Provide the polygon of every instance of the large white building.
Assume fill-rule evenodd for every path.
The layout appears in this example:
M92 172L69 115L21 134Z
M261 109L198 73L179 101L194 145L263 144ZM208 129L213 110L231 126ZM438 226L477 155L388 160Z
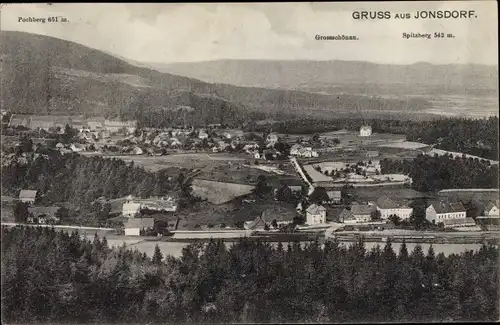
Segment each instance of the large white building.
M443 223L446 228L452 228L459 227L462 225L474 225L474 221L470 218L466 218L466 210L461 202L450 202L446 200L441 201L437 201L430 203L426 210L426 219L430 222L438 224L439 223Z
M154 219L152 218L131 218L133 219L129 219L125 225L124 230L126 236L140 236L141 230L146 230L155 228L154 227Z
M323 206L314 204L312 204L307 208L306 213L306 223L309 225L313 225L317 224L326 223L326 210Z
M388 219L392 215L397 215L401 220L409 219L413 211L413 209L409 207L399 204L395 202L386 196L383 196L376 200L376 208L380 213L382 219Z
M372 134L372 130L371 126L363 125L365 126L361 126L359 135L363 137L366 137L371 135Z

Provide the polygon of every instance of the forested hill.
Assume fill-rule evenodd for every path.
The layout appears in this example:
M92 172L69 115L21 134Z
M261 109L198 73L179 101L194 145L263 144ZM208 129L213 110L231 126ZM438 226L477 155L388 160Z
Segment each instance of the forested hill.
M2 108L18 113L37 114L76 114L99 115L168 123L176 123L181 119L193 124L214 123L236 124L249 119L273 117L291 113L299 115L320 111L329 115L333 112L349 112L353 110L378 112L383 111L418 111L429 107L429 102L419 99L406 100L386 99L348 95L325 95L296 91L241 87L223 84L212 84L193 79L160 72L131 64L106 53L72 42L46 36L19 32L1 31L2 82L1 86Z
M164 64L152 63L148 65L162 71L200 79L209 82L220 82L238 85L270 87L297 88L304 86L316 87L331 85L354 84L371 84L399 86L404 85L413 86L432 86L441 88L446 87L466 90L471 88L498 89L498 70L495 66L479 65L436 65L428 63L417 63L409 65L399 65L379 64L361 61L343 61L339 60L321 61L293 60L217 60L204 62Z
M498 319L498 247L484 245L477 251L472 250L447 256L442 253L436 254L432 246L425 252L419 244L412 251L403 243L396 252L389 241L382 247L377 246L368 250L362 240L348 247L337 242L326 242L323 249L317 241L304 246L297 243L272 246L259 240L241 239L228 250L222 241L190 244L178 259L168 255L164 260L158 245L152 258L124 247L109 247L106 238L82 239L79 233L56 232L53 228L18 227L9 229L1 227L2 319L5 323L105 323L166 324L189 323L278 323L455 322L492 321Z

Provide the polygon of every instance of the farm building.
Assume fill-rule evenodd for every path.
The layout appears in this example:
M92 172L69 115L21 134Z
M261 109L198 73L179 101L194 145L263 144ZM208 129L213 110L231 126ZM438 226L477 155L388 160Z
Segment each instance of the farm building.
M30 207L29 206L28 211L30 215L27 219L28 224L29 223L34 223L36 222L40 224L52 222L52 223L56 223L59 222L59 218L56 215L60 208L55 206L50 206L48 207Z
M378 198L376 202L376 208L380 213L382 219L388 219L392 215L396 215L402 219L402 220L409 219L413 209L403 205L398 204L386 196L381 196L383 197Z
M364 222L368 222L371 221L371 214L373 211L373 207L369 205L362 205L356 204L351 206L351 211L353 215L356 220Z
M244 224L244 228L248 230L264 230L266 226L266 221L261 217L263 216L258 216L252 221L246 221Z
M36 190L21 190L19 196L19 200L24 203L31 204L35 203L37 192Z
M154 218L132 218L127 221L124 228L125 228L125 235L128 236L140 236L141 232L142 231L149 230L154 228Z
M498 202L494 203L490 202L484 207L483 215L482 215L476 217L476 221L480 224L487 226L491 226L494 225L498 227L499 224L500 226L500 218L498 206Z
M363 125L365 126L361 126L360 130L359 135L363 137L371 136L372 132L372 130L371 126Z
M137 214L139 213L142 207L141 203L133 201L129 199L123 203L122 208L122 215L125 217L132 218Z
M367 219L366 215L362 214L361 217L356 217L351 210L347 209L343 209L339 216L338 217L339 222L346 223L346 224L359 223L365 223L370 221L372 217L368 218Z
M426 209L426 219L430 222L436 223L443 222L446 220L462 220L464 223L466 220L466 210L462 203L458 201L456 202L450 202L447 200L433 201Z

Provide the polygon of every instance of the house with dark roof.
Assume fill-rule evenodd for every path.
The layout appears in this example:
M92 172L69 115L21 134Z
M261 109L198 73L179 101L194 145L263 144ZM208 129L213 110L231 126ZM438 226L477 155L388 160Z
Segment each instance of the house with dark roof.
M44 207L40 206L41 207L29 207L28 210L29 216L27 219L27 223L37 223L41 224L50 223L56 223L60 221L56 215L60 208L55 206Z
M498 210L499 203L487 202L489 203L486 203L482 211L483 211L482 215L480 215L476 217L476 221L480 224L484 226L489 230L493 229L497 229L500 225L500 221L499 208Z
M327 203L330 204L339 204L341 201L341 191L327 191L327 194L329 199Z
M278 226L285 225L293 223L294 219L296 215L296 210L286 209L277 205L262 211L261 218L266 221L269 222L269 226L273 226L275 220L277 225Z
M264 230L266 226L266 222L263 218L263 216L258 216L252 221L248 221L244 223L244 228L248 230Z
M348 209L346 208L342 210L338 217L339 222L345 223L356 222L358 222L357 221L352 212L350 209Z
M454 202L451 202L445 199L443 200L430 202L430 203L426 209L426 218L429 222L436 223L444 222L446 220L462 220L464 223L466 220L466 210L462 203L458 201Z
M154 218L130 218L132 219L128 219L124 226L125 230L125 235L128 236L140 236L141 232L142 231L149 230L154 228Z
M21 190L19 196L19 200L24 203L31 204L35 203L37 192L36 190Z
M380 213L382 219L388 219L392 215L396 215L403 220L409 219L413 211L413 209L405 205L397 203L388 197L383 195L382 197L378 198L375 204L377 209Z

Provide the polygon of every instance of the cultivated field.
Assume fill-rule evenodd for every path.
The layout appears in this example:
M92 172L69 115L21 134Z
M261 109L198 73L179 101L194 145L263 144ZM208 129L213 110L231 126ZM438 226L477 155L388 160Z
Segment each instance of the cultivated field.
M313 183L318 182L332 181L333 180L332 177L327 176L316 170L315 170L313 165L304 165L303 167L304 171L308 174L311 179Z
M205 168L195 178L200 179L250 185L256 185L258 176L262 175L266 177L269 185L275 187L279 186L281 182L285 182L290 185L299 185L302 183L293 169L289 166L289 162L284 162L271 165L252 165L242 164L242 162L216 162L218 163L213 163Z
M359 136L359 132L351 131L339 131L323 133L319 134L320 138L325 138L329 140L334 139L338 139L340 142L339 147L349 146L356 145L369 145L371 144L382 143L401 142L407 140L405 135L385 133L374 133L368 137L363 137Z
M169 167L174 167L192 169L196 169L203 168L211 164L223 163L227 161L246 161L247 157L234 155L211 153L210 154L204 153L184 153L182 154L174 154L162 156L129 155L102 155L106 158L117 158L129 162L134 161L134 164L141 166L150 171L157 171Z
M415 150L423 148L430 146L429 145L417 142L405 141L401 142L394 142L382 144L379 144L378 147L398 148L406 149Z
M241 184L212 181L198 179L194 179L192 182L193 195L200 197L207 200L209 202L215 204L221 204L232 200L237 197L245 195L250 194L254 188L254 186L247 185Z
M464 200L470 200L474 199L477 200L494 201L499 200L499 189L458 189L456 190L445 190L438 192L438 197L447 197L456 198Z
M272 220L282 217L292 218L295 214L295 205L293 204L275 201L272 199L261 199L251 196L253 199L249 201L234 200L221 204L214 204L205 201L196 203L186 209L176 213L176 217L171 217L172 222L179 216L179 221L178 230L199 230L210 224L216 228L223 223L228 226L233 227L238 223L253 220L266 210L265 218Z
M360 187L348 190L348 193L352 194L355 199L362 201L374 201L380 197L385 195L395 200L410 200L418 198L428 198L433 197L428 194L416 191L406 187L397 186L393 187L374 187L364 188Z

